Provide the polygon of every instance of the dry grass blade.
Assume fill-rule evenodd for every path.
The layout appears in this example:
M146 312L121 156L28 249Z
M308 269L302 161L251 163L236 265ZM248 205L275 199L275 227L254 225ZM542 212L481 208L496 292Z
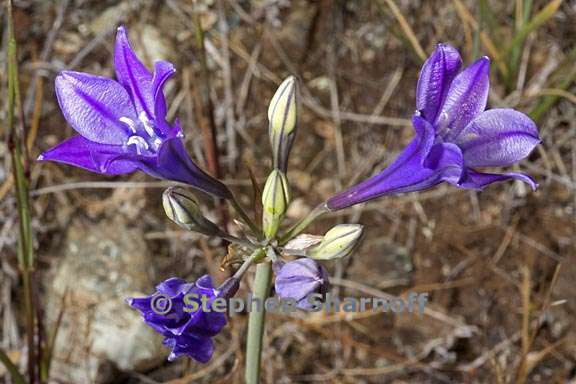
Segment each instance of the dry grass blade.
M396 3L392 0L382 0L388 6L400 25L403 31L410 43L413 49L416 53L421 61L424 62L426 59L426 55L415 34L412 28L403 15L400 10Z
M490 56L494 59L498 68L503 75L506 76L509 74L508 68L496 46L488 35L485 31L480 31L480 39L483 45L488 52ZM454 5L459 16L465 24L469 24L474 30L479 30L479 24L466 7L461 0L453 0Z

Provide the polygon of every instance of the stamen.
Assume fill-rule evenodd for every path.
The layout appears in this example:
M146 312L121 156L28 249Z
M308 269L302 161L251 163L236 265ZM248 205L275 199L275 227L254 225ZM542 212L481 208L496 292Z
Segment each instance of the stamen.
M444 135L446 134L448 130L449 116L447 112L442 112L438 118L438 124L437 122L438 131L439 135Z
M129 127L133 134L137 132L136 127L136 123L131 119L127 117L123 116L124 117L120 117L119 121L125 124Z
M135 135L130 137L129 138L126 144L127 146L132 144L136 146L136 150L138 154L141 154L142 149L143 150L148 150L149 146L145 139L139 136Z
M143 123L145 131L146 131L148 135L152 138L156 136L155 131L154 131L152 122L149 120L145 112L143 110L139 115L139 120Z

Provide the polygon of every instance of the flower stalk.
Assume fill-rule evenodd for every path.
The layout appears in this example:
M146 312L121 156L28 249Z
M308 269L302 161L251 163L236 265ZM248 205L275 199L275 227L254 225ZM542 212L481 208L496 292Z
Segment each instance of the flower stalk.
M305 217L294 225L285 233L280 237L279 242L280 245L283 245L306 229L309 225L319 217L328 212L329 210L326 205L326 203L322 203L315 208Z
M245 381L248 384L255 384L259 383L261 367L262 344L265 325L265 317L266 313L264 308L260 311L251 311L249 316L246 352ZM253 288L253 298L258 299L264 302L269 295L272 275L272 264L269 262L264 262L257 265Z

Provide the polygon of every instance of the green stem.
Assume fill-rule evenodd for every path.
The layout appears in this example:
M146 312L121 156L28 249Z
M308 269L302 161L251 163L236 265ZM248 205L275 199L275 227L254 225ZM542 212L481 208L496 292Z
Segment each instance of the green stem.
M25 384L25 380L23 376L21 375L16 366L10 359L6 353L1 349L0 350L0 361L6 368L10 374L10 376L15 384Z
M8 29L8 46L7 69L8 78L7 117L7 144L11 157L19 219L19 234L18 255L19 267L23 282L24 290L24 301L26 320L28 352L28 376L31 384L37 381L36 351L35 336L36 312L34 306L34 289L32 275L34 268L34 259L28 185L27 172L25 166L28 157L26 151L25 140L24 119L19 89L17 54L17 46L14 36L14 31L11 0L6 1ZM19 106L19 121L21 128L19 132L15 127L14 109Z
M265 251L263 248L259 248L254 251L235 273L233 277L240 280L251 265L258 261L265 256Z
M280 237L279 242L280 245L283 245L293 238L299 234L318 217L329 211L329 210L324 202L315 208L305 217L300 221L293 226L285 233Z
M233 195L232 199L229 200L233 207L240 216L244 223L248 225L253 232L256 237L260 240L263 240L263 236L261 231L256 225L254 222L244 210L238 202L236 198Z
M265 326L265 301L268 297L269 293L272 274L272 267L270 262L264 262L257 265L253 291L253 298L259 299L261 303L261 307L251 311L249 315L246 354L245 379L245 384L258 384L260 377L262 346L263 337Z

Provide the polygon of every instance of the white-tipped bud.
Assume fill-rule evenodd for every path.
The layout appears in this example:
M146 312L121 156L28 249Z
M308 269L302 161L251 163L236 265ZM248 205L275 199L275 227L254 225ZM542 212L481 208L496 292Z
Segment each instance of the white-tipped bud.
M297 80L294 76L290 76L282 82L269 104L268 112L270 140L273 152L274 167L286 172L289 154L296 132L299 103L298 86Z
M208 235L219 235L221 231L218 226L203 216L194 195L183 188L175 187L170 187L164 191L162 200L165 212L169 219L181 227L189 230L194 231Z
M290 202L290 193L287 179L284 173L276 169L268 176L268 177L262 193L263 217L263 229L267 239L273 238L277 232L281 221L287 209Z
M358 224L341 224L334 227L327 232L319 244L309 249L307 253L310 258L324 260L342 258L350 254L359 243L363 232L363 226Z

